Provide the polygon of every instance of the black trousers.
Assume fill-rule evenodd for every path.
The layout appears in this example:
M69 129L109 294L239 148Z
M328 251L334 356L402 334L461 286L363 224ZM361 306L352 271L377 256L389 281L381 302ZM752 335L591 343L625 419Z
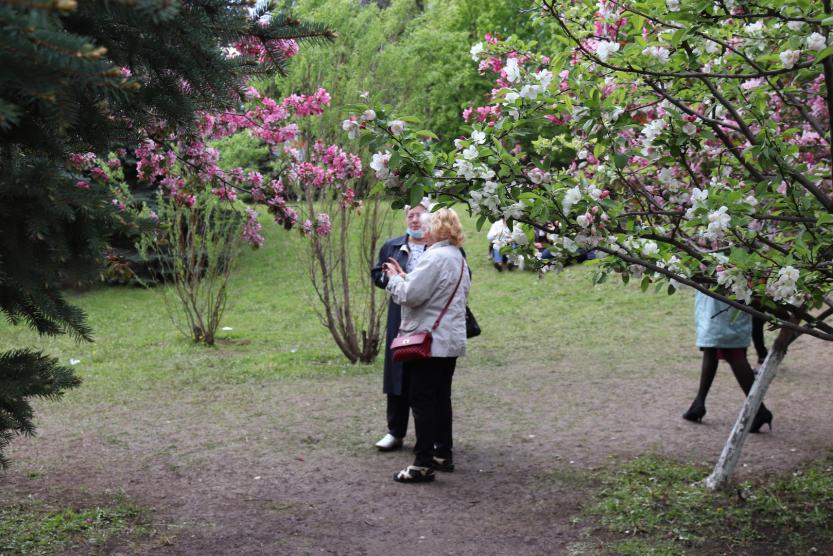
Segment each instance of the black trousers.
M407 432L410 410L408 371L403 369L402 391L401 395L387 394L387 418L388 432L396 438L404 438Z
M451 458L453 445L452 438L452 415L451 392L452 379L456 365L456 357L449 358L431 358L406 362L405 367L409 377L409 398L414 417L416 436L414 465L425 467L432 465L434 455L440 458Z

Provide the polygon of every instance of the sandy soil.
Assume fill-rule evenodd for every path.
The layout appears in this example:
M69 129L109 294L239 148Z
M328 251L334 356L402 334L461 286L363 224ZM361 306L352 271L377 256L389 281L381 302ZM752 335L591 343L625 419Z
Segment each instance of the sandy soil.
M440 475L432 485L402 485L392 482L392 474L410 461L411 432L404 451L382 454L371 446L384 431L380 376L285 380L266 384L225 385L199 391L157 392L150 387L145 399L107 402L93 408L61 403L41 405L39 437L17 441L10 454L16 463L0 480L0 504L13 503L29 496L55 504L85 506L111 500L114 492L124 492L137 503L153 508L154 534L137 541L115 540L105 551L114 554L366 554L370 555L501 554L523 555L592 553L593 540L576 518L597 487L586 471L651 452L690 462L711 464L716 460L743 399L729 371L722 366L708 402L708 414L700 426L679 418L695 393L698 373L696 351L688 361L669 364L667 371L610 375L583 362L557 362L554 367L474 369L461 362L455 381L456 473ZM833 445L833 345L803 337L793 347L766 400L774 415L774 430L749 437L738 474L742 478L791 468L828 453Z

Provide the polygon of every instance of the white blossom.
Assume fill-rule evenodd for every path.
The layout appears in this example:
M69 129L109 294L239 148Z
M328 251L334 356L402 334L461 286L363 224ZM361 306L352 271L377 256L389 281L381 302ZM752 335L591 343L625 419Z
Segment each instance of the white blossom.
M348 138L352 140L356 138L358 134L359 128L359 123L354 120L347 119L342 122L342 129L347 132Z
M709 222L707 230L706 237L714 239L722 237L726 228L728 227L731 221L731 216L727 214L728 208L725 206L721 206L718 210L710 212L708 216L708 220Z
M457 171L457 176L462 177L468 180L471 180L475 178L475 170L474 165L470 162L464 159L459 158L454 161L454 166Z
M562 201L562 209L565 216L569 213L573 205L577 203L581 198L581 193L579 187L575 186L567 191Z
M654 46L650 46L643 49L642 54L653 57L663 64L667 63L669 59L670 53L669 49L664 47Z
M656 138L663 130L666 126L665 122L661 119L655 119L646 125L641 131L641 133L649 144L653 142Z
M695 207L704 205L703 204L708 199L709 193L708 189L702 190L696 187L694 187L691 194L691 198Z
M539 94L543 91L543 87L541 85L525 84L522 88L519 94L521 98L528 98L532 100L536 99Z
M540 82L541 87L545 90L550 86L553 76L552 72L546 69L543 69L535 74L536 79Z
M378 152L372 155L370 166L375 172L376 177L381 180L385 180L391 176L391 173L388 167L388 163L391 157L391 153L389 151L385 151L385 153Z
M804 22L802 21L789 21L787 24L788 29L792 30L793 31L800 31L804 26Z
M659 252L659 248L656 242L652 241L645 241L641 247L641 251L644 256L656 256Z
M607 62L609 58L610 54L619 51L620 47L619 42L607 41L600 41L596 46L596 53L600 60Z
M744 33L751 35L758 35L762 32L763 28L763 21L756 21L756 22L748 24L744 26Z
M397 119L389 122L389 128L391 132L394 136L398 136L402 134L406 126L405 122Z
M477 159L479 155L478 148L474 145L470 145L469 147L463 150L462 155L465 159L471 161Z
M787 303L798 304L801 300L801 296L797 294L797 282L800 277L800 271L789 265L779 270L777 278L771 279L767 286L767 291L772 296L775 301L786 301Z
M592 216L587 213L580 215L576 217L576 221L579 226L583 228L588 228L592 222Z
M506 63L505 68L507 79L510 83L520 80L520 70L517 58L509 58Z
M513 228L511 235L512 242L519 246L523 246L527 245L529 241L527 236L525 232L516 224Z
M826 40L824 36L816 32L814 32L806 38L806 45L809 50L818 51L823 50L826 46Z
M516 220L522 218L524 214L524 206L522 202L517 202L504 208L503 211L504 218Z
M376 119L376 114L374 110L372 109L367 109L362 115L362 120L367 121L371 121Z
M474 130L471 135L471 140L476 144L481 144L485 143L486 135L484 131Z
M721 45L713 40L706 39L705 45L705 49L707 53L712 54L716 54L721 51Z
M787 69L792 69L799 60L802 53L798 50L785 50L778 55L784 68Z
M666 0L666 5L669 11L675 12L680 10L680 1L678 0Z
M480 54L484 51L484 46L482 42L479 42L471 47L470 51L471 57L473 61L478 61Z

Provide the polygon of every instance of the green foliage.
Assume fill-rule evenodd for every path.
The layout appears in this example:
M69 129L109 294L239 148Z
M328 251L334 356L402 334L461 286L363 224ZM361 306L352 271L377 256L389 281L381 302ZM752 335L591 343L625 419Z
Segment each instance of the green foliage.
M335 109L320 119L314 134L329 143L345 137L340 124L346 116L345 105L359 101L360 92L366 91L381 102L392 105L398 112L418 116L423 127L431 129L449 143L457 135L462 124L461 112L464 107L479 102L492 86L490 79L479 74L468 53L472 44L481 40L487 31L505 36L526 31L531 35L539 32L527 13L529 2L514 0L483 2L476 0L452 0L445 2L416 2L412 0L395 0L384 10L372 3L359 7L355 0L300 0L295 4L300 17L327 23L339 36L338 42L323 55L314 49L303 50L286 78L274 84L283 93L297 92L319 86L325 87L333 97Z
M0 509L0 553L10 556L30 556L54 554L60 552L85 550L94 552L96 547L103 545L110 538L127 534L141 534L146 530L148 522L148 513L128 500L120 499L115 506L96 507L89 509L73 509L51 510L39 504L30 503L23 506L13 506Z
M79 386L80 380L69 367L60 366L57 359L46 356L38 352L24 349L0 352L0 429L0 468L8 466L8 462L3 456L3 449L8 446L14 434L33 435L35 430L32 420L34 414L29 400L34 397L49 399L58 399L65 390Z
M660 458L645 456L627 463L619 470L603 478L603 487L597 504L590 510L612 534L611 551L616 554L656 554L669 555L706 553L748 553L760 546L766 546L769 554L807 553L809 539L816 543L833 543L833 534L827 526L833 519L833 468L829 459L768 482L746 482L721 492L708 491L699 481L707 473L704 468L671 462Z
M90 152L102 156L119 147L129 147L156 131L164 138L169 131L193 127L195 111L218 109L235 105L247 77L255 71L286 71L286 56L267 48L262 64L250 56L228 57L227 47L247 36L261 44L276 38L327 40L333 35L321 24L304 24L284 13L276 13L266 26L256 21L264 9L251 13L246 5L232 0L170 2L166 0L37 2L24 0L0 5L0 227L0 310L12 324L24 323L45 335L70 333L78 339L92 340L84 312L65 303L60 288L87 283L101 274L108 239L117 231L137 226L111 202L112 196L104 179L77 184L81 177L67 161L72 153ZM57 366L47 364L36 374L38 354L21 359L17 351L0 358L0 391L7 390L3 378L28 373L29 378L45 378L59 373ZM69 382L51 384L59 389Z

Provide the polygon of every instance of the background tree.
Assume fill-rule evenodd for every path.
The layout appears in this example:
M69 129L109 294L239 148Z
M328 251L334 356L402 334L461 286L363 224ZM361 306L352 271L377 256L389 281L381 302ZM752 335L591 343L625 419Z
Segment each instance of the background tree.
M828 41L830 6L806 3L760 2L745 7L734 3L651 1L637 3L605 1L543 4L557 41L543 53L532 42L486 40L473 46L470 55L496 72L496 84L484 117L475 119L470 136L456 141L454 153L432 151L420 140L430 134L380 110L369 144L380 149L374 168L390 190L418 198L428 191L447 203L464 202L485 221L502 217L526 224L526 230L512 238L528 254L533 227L550 232L555 251L568 255L581 248L606 253L595 279L602 281L612 273L672 292L684 284L770 322L779 332L707 485L723 486L739 458L740 448L764 394L791 342L801 333L833 341L833 326L824 321L833 314L828 297L833 289L833 181L831 177L831 132L833 62ZM564 150L576 155L565 164Z
M271 14L264 7L252 12L246 2L210 0L200 2L149 0L109 2L64 0L53 2L17 2L0 5L0 203L0 309L12 323L24 323L45 335L69 333L84 341L93 339L83 311L67 303L60 290L65 284L81 284L97 276L102 266L108 236L116 229L132 225L111 196L105 171L91 167L91 158L137 142L148 135L166 136L170 131L194 128L196 111L234 106L240 102L246 77L255 72L284 72L287 64L286 40L332 38L325 26L304 24L283 12ZM39 352L20 350L0 356L0 391L14 396L0 400L0 431L7 440L9 427L15 433L32 433L29 396L55 396L78 383L71 370ZM230 45L246 46L242 56L229 56Z

